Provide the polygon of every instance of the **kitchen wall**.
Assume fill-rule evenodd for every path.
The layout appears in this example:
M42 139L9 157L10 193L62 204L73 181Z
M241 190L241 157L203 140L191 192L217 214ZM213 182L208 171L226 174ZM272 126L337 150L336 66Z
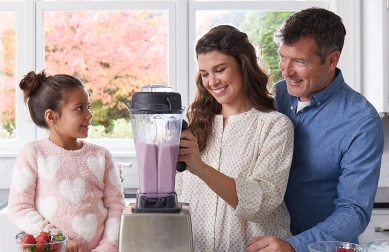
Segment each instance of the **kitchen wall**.
M115 164L122 163L126 163L131 162L133 167L122 167L123 179L123 187L127 193L135 193L137 188L139 188L138 176L136 159L133 157L114 157ZM382 118L384 123L385 137L385 144L383 158L382 156L381 172L379 184L380 187L389 187L389 115ZM0 189L7 189L10 187L12 174L12 169L16 158L6 158L2 157L4 158L0 158Z

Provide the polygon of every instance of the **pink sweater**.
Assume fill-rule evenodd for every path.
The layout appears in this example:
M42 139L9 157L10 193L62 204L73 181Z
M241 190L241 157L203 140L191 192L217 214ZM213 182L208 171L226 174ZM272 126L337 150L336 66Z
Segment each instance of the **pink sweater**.
M43 230L56 232L60 230L71 239L81 243L84 251L116 252L118 248L118 235L121 214L125 204L119 175L108 150L100 146L83 141L83 147L79 150L71 151L63 149L45 138L27 143L20 151L14 167L8 206L9 220L26 233L36 234Z

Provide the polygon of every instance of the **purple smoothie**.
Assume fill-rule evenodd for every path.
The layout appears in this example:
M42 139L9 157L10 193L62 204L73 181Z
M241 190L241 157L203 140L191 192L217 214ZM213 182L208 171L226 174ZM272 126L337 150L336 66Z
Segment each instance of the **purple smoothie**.
M174 192L176 167L179 146L177 145L172 146L166 145L156 145L141 143L136 143L135 145L137 157L141 193L157 194L162 194Z

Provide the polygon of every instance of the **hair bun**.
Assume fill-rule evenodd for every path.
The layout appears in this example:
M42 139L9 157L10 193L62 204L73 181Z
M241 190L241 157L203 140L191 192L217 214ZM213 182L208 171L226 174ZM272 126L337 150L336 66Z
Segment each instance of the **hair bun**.
M43 69L43 71L37 74L33 71L31 71L26 75L24 77L20 82L19 85L20 89L24 91L24 101L26 102L28 98L29 98L35 94L39 89L43 83L47 78L46 74Z

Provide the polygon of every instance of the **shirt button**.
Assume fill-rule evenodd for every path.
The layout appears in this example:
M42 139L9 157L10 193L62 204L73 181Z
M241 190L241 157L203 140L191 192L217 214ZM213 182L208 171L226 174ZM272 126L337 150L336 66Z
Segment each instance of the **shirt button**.
M321 102L318 102L318 106L322 105L321 104Z
M290 110L293 110L293 106L290 106Z

